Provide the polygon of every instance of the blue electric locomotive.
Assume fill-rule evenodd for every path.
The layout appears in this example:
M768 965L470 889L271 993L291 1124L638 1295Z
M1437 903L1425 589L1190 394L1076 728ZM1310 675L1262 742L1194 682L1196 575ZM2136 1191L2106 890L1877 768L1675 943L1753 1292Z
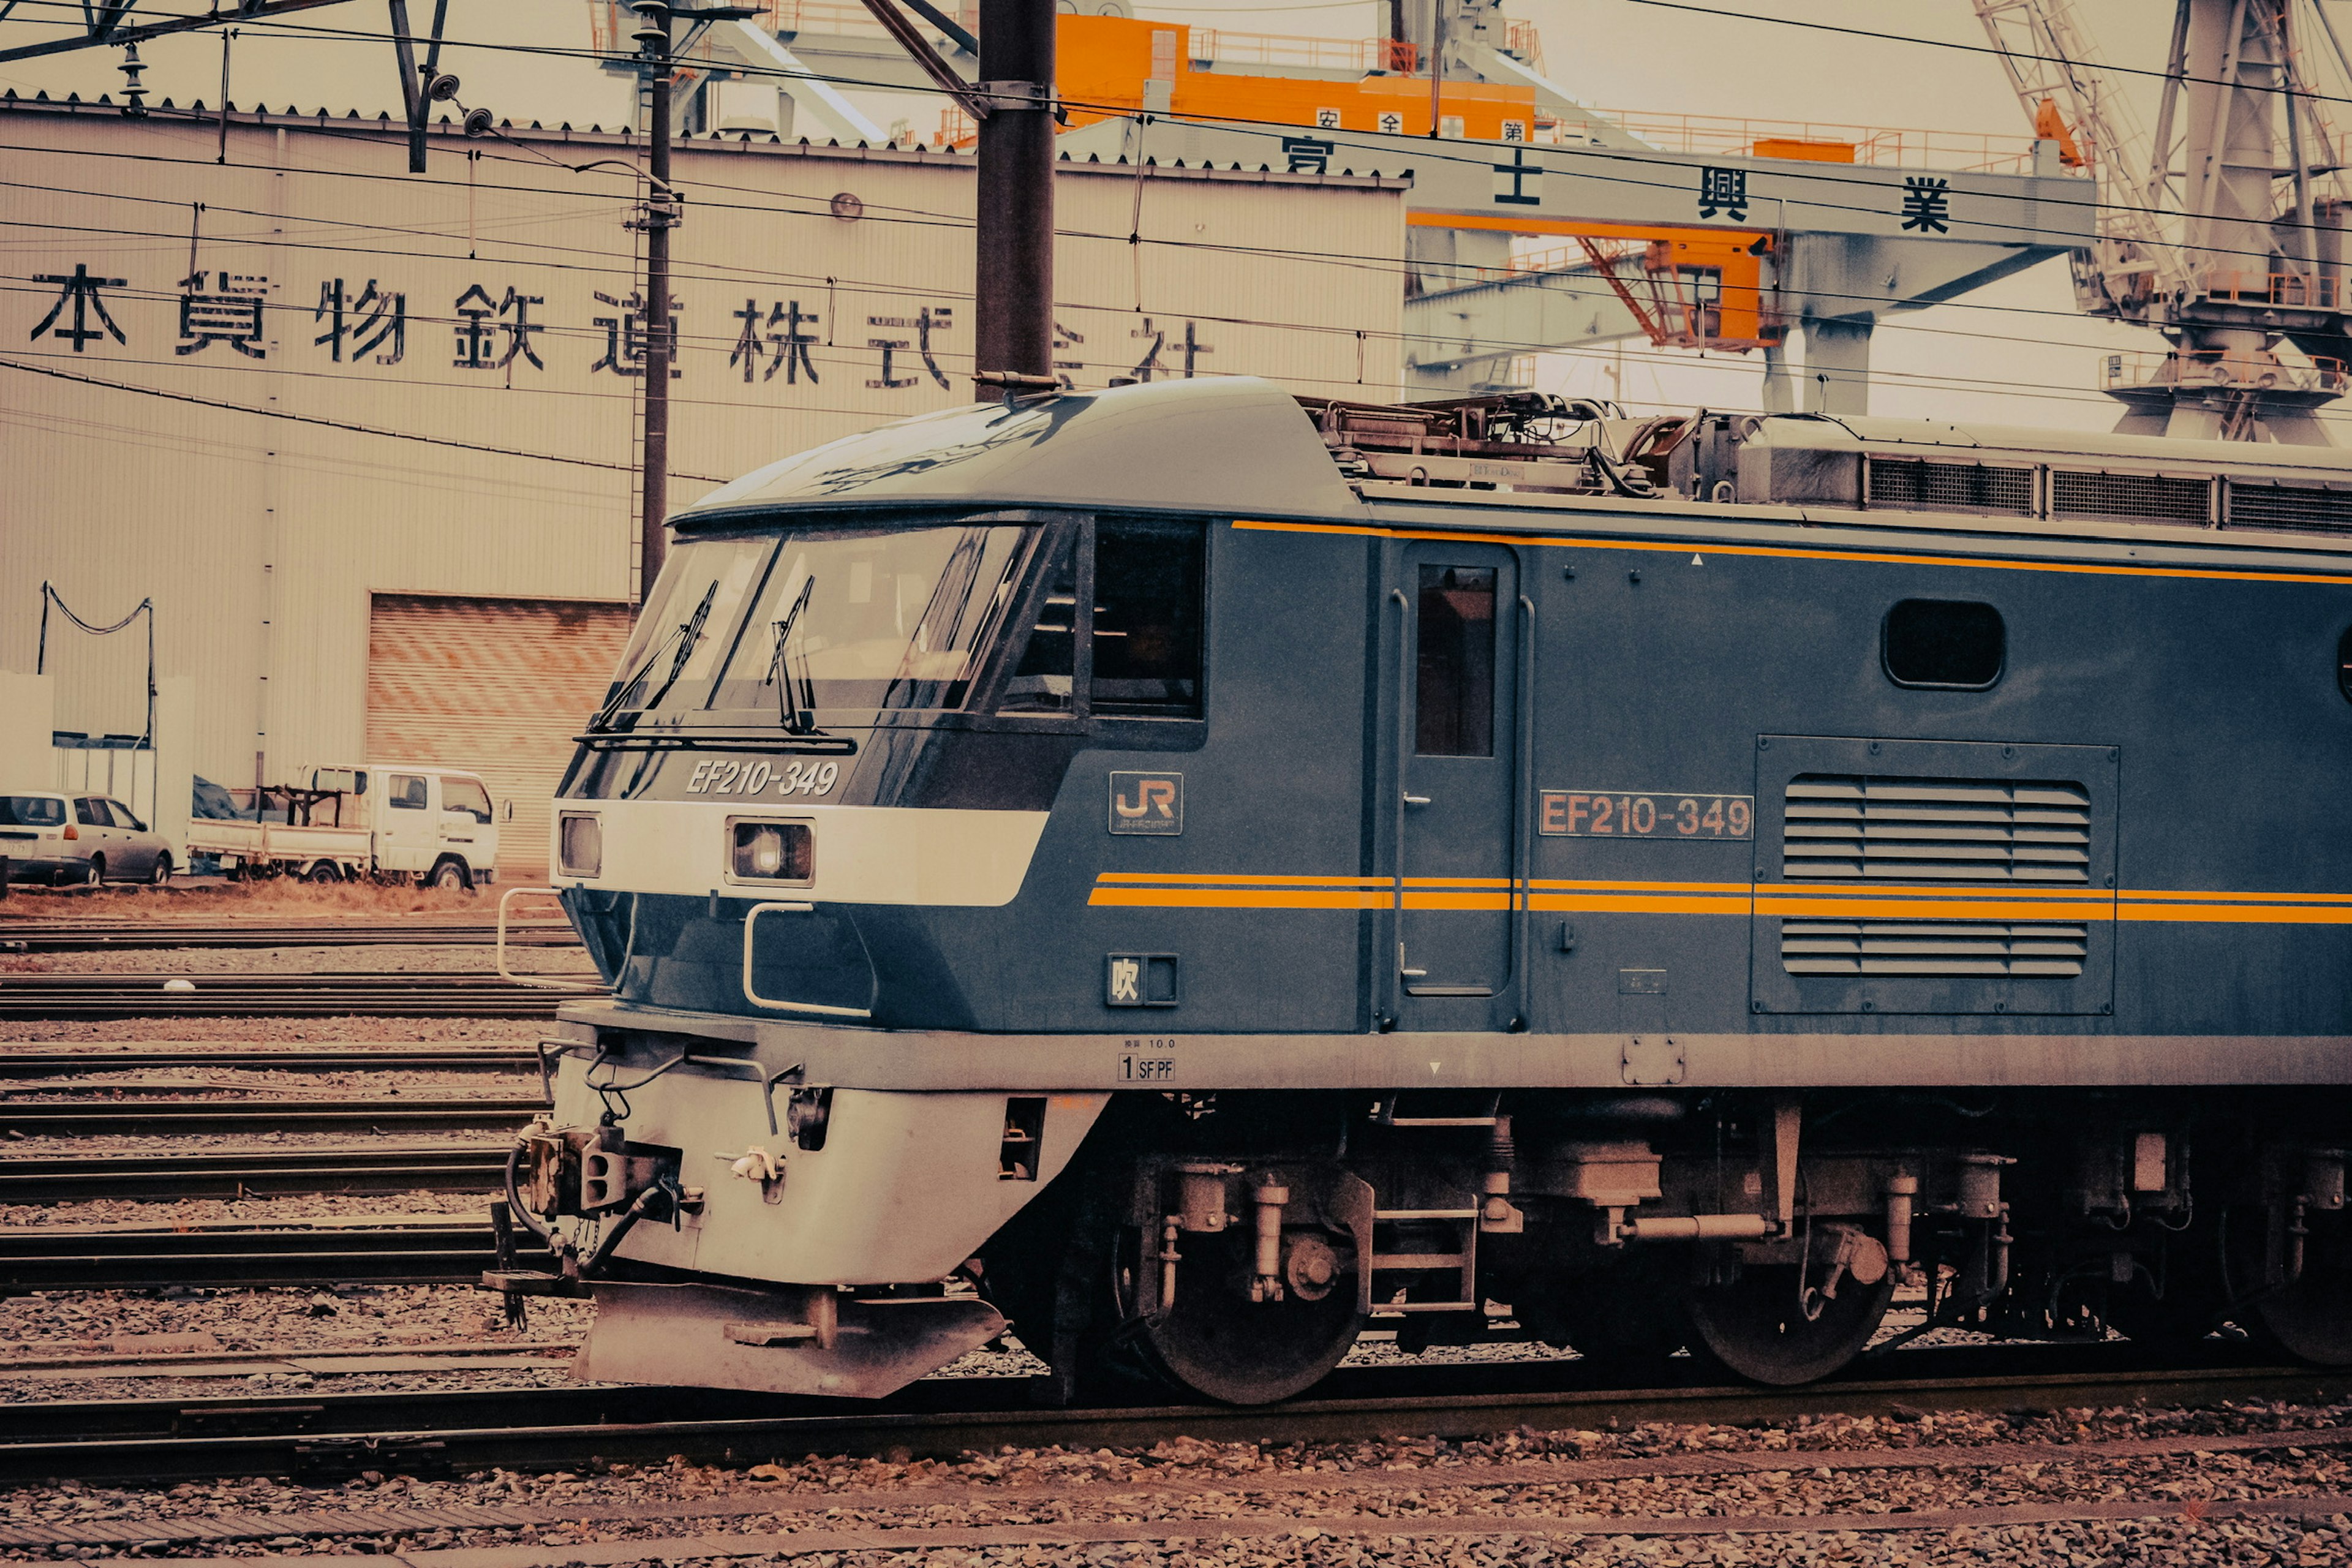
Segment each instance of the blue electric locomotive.
M2330 814L2352 759L2352 467L2336 453L1781 416L1632 419L1531 395L1390 407L1310 401L1236 378L1038 396L911 419L786 459L678 515L675 547L557 800L557 885L612 994L565 1008L556 1110L517 1149L512 1200L563 1256L562 1280L497 1282L597 1295L583 1376L814 1392L885 1394L1013 1326L1065 1393L1137 1369L1232 1402L1284 1398L1317 1382L1375 1319L1411 1343L1521 1332L1633 1365L1685 1346L1748 1378L1793 1383L1834 1371L1870 1340L1902 1281L1925 1287L1935 1321L2020 1334L2194 1337L2229 1318L2311 1360L2352 1364L2352 1221L2346 1216L2352 847Z

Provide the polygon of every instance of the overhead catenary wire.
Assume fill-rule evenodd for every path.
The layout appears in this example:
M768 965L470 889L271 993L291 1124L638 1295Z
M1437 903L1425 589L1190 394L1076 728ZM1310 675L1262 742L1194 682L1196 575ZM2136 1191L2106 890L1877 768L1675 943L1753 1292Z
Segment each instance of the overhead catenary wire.
M2100 405L2105 402L2098 395L2062 384L2022 382L2014 377L1966 377L1939 373L1878 370L1863 378L1880 387L1998 392L2003 395ZM1634 351L1624 357L1653 367L1692 367L1708 363L1728 368L1746 364L1727 358L1700 360L1651 351ZM1270 327L1353 337L1360 330L1261 321L1244 317L1195 317L1211 324ZM200 367L231 374L285 374L359 381L372 379L324 372L278 371L268 366L216 363ZM305 423L332 423L268 409L155 390L157 395L250 414L297 419ZM871 419L893 418L889 411L828 407L790 403L775 405L775 412L825 414ZM1490 341L1478 345L1481 356L1553 352L1547 345ZM570 388L514 387L543 395L589 397L619 402L629 396L625 392L596 393ZM1363 384L1343 378L1291 373L1284 380L1329 388L1360 388ZM446 445L459 445L436 438L372 427L355 427L367 434ZM684 399L681 405L734 411L741 403L714 399ZM631 465L602 463L584 459L558 459L620 471L635 472ZM969 355L942 350L937 356L961 366ZM1124 361L1093 361L1086 369L1117 369ZM87 380L97 385L113 385L100 379L57 373L68 379ZM1412 339L1412 333L1371 333L1381 338ZM0 360L0 367L43 369ZM122 389L142 392L154 390L124 383ZM718 483L706 476L679 475Z
M620 472L635 472L635 466L551 453L506 447L391 429L284 410L236 404L163 388L144 386L0 358L0 370L7 370L262 417L466 451ZM718 485L728 481L711 476L680 474L677 477Z
M1404 277L1417 270L1409 264L1383 258L1338 256L1287 247L1235 246L1216 242L1144 237L1140 244L1236 254L1269 259L1295 259L1317 265L1346 268ZM263 237L234 237L216 235L209 243L219 245L236 243L264 247L400 257L420 259L455 259L381 247L325 246L292 238ZM2085 319L2078 311L2007 305L1964 300L1938 300L1938 307L2001 314L2080 321ZM22 229L66 229L142 237L179 244L179 237L171 233L82 225L47 225L21 223L13 226ZM681 279L694 281L755 281L795 275L747 269L732 273L682 272ZM747 204L702 203L704 206L730 206L732 210L760 212L783 216L830 216L823 207L806 209L766 207ZM969 229L970 221L941 217L895 218L884 215L871 221L919 224L925 226ZM51 149L1 143L7 150L51 153L62 156L152 157L76 149ZM1834 291L1811 290L1819 298L1885 306L1888 301L1876 295L1848 295ZM922 289L879 280L859 280L860 286L877 292L898 291L909 294L932 290L930 285ZM1125 244L1127 236L1063 228L1058 233L1064 238L1117 240ZM562 270L597 272L620 270L563 262L533 261L529 264ZM70 195L96 195L65 187L31 185L25 181L13 184ZM340 176L361 173L338 170L305 170L287 172ZM847 281L840 279L824 279L812 275L799 275L803 282ZM266 307L274 310L301 310L300 305L273 304ZM513 244L542 247L545 242L509 241ZM724 267L724 263L703 263L707 266ZM510 190L524 190L528 187L502 187ZM178 160L153 159L159 162L182 162ZM0 252L9 247L0 243Z
M1294 247L1237 246L1223 242L1181 239L1161 237L1142 237L1139 244L1171 248L1279 259L1288 258L1310 261L1316 264L1381 272L1402 277L1417 270L1409 264L1383 257L1336 255ZM758 204L698 201L698 205L713 209L752 212L788 216L830 216L825 209L814 204L814 198L806 198L813 203L808 208L779 207ZM131 154L89 149L58 149L0 143L2 149L29 153L46 153L64 156L93 156L170 163L193 163L196 161L169 159L152 154ZM1937 301L1943 307L2081 321L2080 312L1995 305L1964 300ZM885 209L869 221L969 230L971 220L931 215L892 216ZM1886 308L1891 302L1880 296L1811 290L1815 297ZM370 174L362 171L309 169L282 171L288 174L381 179L420 177ZM2270 253L2238 250L2221 247L2182 247L2211 255L2267 259ZM1057 231L1061 237L1128 241L1127 234L1064 229ZM1663 182L1633 180L1618 176L1586 175L1590 178L1657 189L1681 189ZM299 247L299 241L247 237L238 243ZM542 187L504 186L505 190L528 194L569 194L546 191ZM2014 234L2033 233L2010 226L1979 224L1989 229L2008 229ZM369 250L364 247L342 247L362 249L362 253L412 255L415 253ZM700 272L683 275L696 280L717 280ZM711 188L752 191L751 187L718 185ZM163 239L178 237L159 233L141 237ZM1876 209L1857 207L1851 210L1876 213ZM100 230L100 232L141 233L128 230ZM41 227L32 224L18 224L16 227ZM336 247L312 246L306 248L331 249ZM1416 142L1415 147L1426 147L1426 142ZM725 264L704 262L705 268ZM84 195L90 193L68 191L65 194ZM215 239L214 243L225 243L225 237ZM577 268L581 270L603 270L599 268ZM698 190L708 183L697 182ZM1461 161L1484 163L1484 159ZM335 135L331 124L327 133ZM562 264L546 263L552 268Z
M1188 311L1193 319L1213 322L1265 327L1270 329L1332 332L1339 330L1323 324L1270 321L1248 317L1203 315ZM845 282L868 290L882 291L897 289L907 293L948 294L951 297L969 297L960 292L929 284L919 289L868 279L842 279L835 278L826 281L839 283ZM1478 345L1481 352L1496 353L1558 352L1565 346L1558 344L1487 340ZM1938 331L1948 335L1977 337L1998 342L2047 342L2043 340L2023 340L2010 334L1991 333L1969 333L1954 329L1918 328L1925 331ZM553 337L585 336L593 338L593 333L581 329L547 325L535 327ZM2069 320L2082 320L2071 312L2050 311L2017 307L1997 307L2002 310L2020 313L2063 317ZM1370 335L1403 342L1432 341L1421 335L1409 332L1374 332ZM725 337L682 334L690 342L718 346L729 343L730 340ZM419 316L417 320L445 325L455 325L455 318L444 319ZM425 259L449 259L418 256L415 252L392 251L381 253ZM273 310L302 311L305 308L298 304L269 306ZM1603 299L1600 289L1582 290L1597 300ZM954 359L960 357L950 350L941 350L941 357ZM705 279L704 281L740 282L743 279ZM1659 362L1668 363L1687 363L1684 359L1676 358ZM1079 301L1066 302L1074 308L1106 308L1083 306ZM2107 345L2078 344L2074 346L2098 349ZM95 232L139 233L142 231L118 231L100 229ZM333 250L337 247L313 246L308 248ZM1347 329L1349 335L1364 335L1354 329ZM804 279L813 286L817 280L813 276ZM2096 401L2092 398L2077 398L2076 401ZM173 237L151 234L150 237ZM839 410L845 414L863 411ZM1147 300L1147 309L1160 309L1150 305ZM1450 336L1442 341L1454 342ZM843 363L835 356L834 363ZM1115 362L1100 362L1108 365ZM86 228L89 226L70 226Z
M1480 348L1498 353L1521 352L1563 351L1573 346L1552 343L1538 344L1496 343L1481 343ZM1196 242L1176 241L1150 241L1146 243L1166 243L1182 246L1192 246L1201 248L1237 250L1268 255L1293 254L1268 247L1239 247L1211 245L1202 246ZM2017 307L1982 307L1972 301L1949 301L1964 308L1998 309L2012 313L2054 316L2065 315L2071 319L2078 319L2070 312L2022 310ZM1356 262L1342 262L1338 258L1326 256L1313 258L1324 265L1360 265L1377 267L1384 270L1399 271L1407 270L1392 263L1376 262L1367 258ZM1307 330L1315 330L1301 323L1285 323L1255 321L1247 324L1280 327L1298 327ZM2001 334L1976 334L2004 341L2020 341ZM1420 156L1426 149L1426 143L1416 143L1415 155ZM323 173L342 174L346 171L299 171L303 173ZM299 306L280 305L272 307L278 309L300 309ZM936 218L926 218L918 220L937 224L943 221ZM1401 341L1410 339L1412 334L1396 334ZM761 208L754 206L751 210L778 211L773 208ZM389 254L415 255L415 252L393 252ZM724 342L724 339L709 339L699 341ZM1223 318L1230 321L1242 321L1242 318ZM726 204L741 207L748 204ZM1669 363L1686 363L1679 359ZM2080 345L2086 347L2096 347L2101 345ZM1936 331L1939 329L1919 329L1926 331ZM299 243L289 240L289 245ZM887 287L887 285L872 285L876 287ZM1948 332L1951 329L1940 329ZM943 220L951 223L957 220ZM323 248L316 246L310 248ZM707 203L703 205L721 205ZM1962 335L1956 332L1951 335Z
M909 285L892 279L843 278L838 275L798 274L728 268L719 271L684 270L683 280L725 286L772 285L781 280L795 281L813 288L820 285L848 286L867 293L970 299L970 292L937 284ZM219 235L212 242L216 245L247 244L331 255L357 254L373 257L447 262L457 258L391 247L325 244L314 238ZM1524 274L1491 282L1545 287L1605 302L1609 296L1601 287L1581 288L1562 286L1575 272L1550 274ZM24 224L20 227L110 235L176 242L176 237L163 231L85 224L52 225ZM2083 321L2080 313L2042 308L1955 300L1943 304L2005 314ZM2049 343L2047 337L2023 338L2015 334L1969 331L1950 328L1916 328L1922 331L2000 342ZM510 258L509 263L589 273L605 273L606 268L533 258ZM551 323L531 323L531 331L557 338L595 335L591 329ZM1267 247L1249 247L1254 253L1270 259L1287 258L1308 264L1328 264L1325 258ZM318 314L300 302L262 302L259 308L271 311ZM518 241L518 247L529 249L553 248L568 253L600 255L576 247L551 247L541 241ZM458 318L420 312L411 320L448 327L460 325ZM684 341L719 344L734 341L724 335L681 333ZM67 188L24 182L0 182L0 185L69 194ZM1121 237L1083 230L1063 230L1063 237L1104 240ZM1248 324L1293 327L1307 331L1334 330L1318 323L1286 323L1257 321ZM108 195L92 198L178 205L160 198ZM120 292L133 298L171 299L172 295L127 288ZM1389 263L1367 268L1399 274L1411 272L1411 268ZM1066 300L1059 303L1069 309L1112 309L1087 301ZM1529 352L1575 347L1549 343L1515 345ZM364 232L370 226L337 223L337 230ZM1198 320L1243 320L1184 311ZM1139 309L1167 313L1167 308L1146 301ZM2105 350L2109 344L2078 343L2072 346ZM1414 340L1416 333L1394 334L1403 341ZM404 229L393 231L414 235L432 232ZM1446 334L1442 341L1455 342L1455 334ZM818 216L786 212L783 216ZM274 217L278 216L255 213L247 216ZM468 256L467 260L496 260Z
M730 62L726 68L743 76L819 80L834 86L927 95L929 89L901 82ZM1271 139L1296 134L1300 127L1289 122L1236 117L1152 111L1153 116L1174 122L1223 128ZM1444 144L1425 136L1407 136L1401 132L1354 132L1349 134L1390 141L1417 160L1456 163L1467 166L1486 167L1491 153L1439 152ZM452 39L452 47L519 53L614 64L634 60L634 56L562 46L507 43L465 43ZM381 43L393 36L364 29L330 28L309 23L281 23L268 29L281 36L335 41ZM1833 165L1795 165L1774 171L1776 177L1876 191L1876 182L1835 173ZM1663 164L1676 156L1637 149L1584 148L1579 155L1621 163ZM2072 197L2043 197L2038 205L2095 212L2142 212L2140 207ZM1131 117L1136 112L1130 105L1091 102L1065 96L1065 107L1116 117ZM2013 225L1963 218L1952 219L1990 236L2004 232L2020 235L2040 233ZM2182 244L2176 247L2216 256L2268 257L2270 253ZM1880 216L1880 208L1815 200L1813 205ZM2352 98L2301 91L2295 96L2312 101L2352 104ZM1923 42L1984 54L1998 54L1990 46L1949 44L1934 40L1900 40ZM1680 191L1681 185L1620 179L1615 182ZM1895 37L1859 29L1832 28L1868 37ZM1780 20L1727 12L1721 14L1762 21ZM68 0L26 0L62 7ZM1632 0L1637 4L1668 4L1671 0ZM334 134L338 121L320 128ZM1586 172L1585 178L1610 180ZM2297 226L2290 222L2276 226L2292 229ZM1794 24L1827 27L1827 24Z
M1295 133L1298 127L1288 123L1240 118L1160 113L1158 117L1181 123L1213 125L1270 138ZM1359 132L1394 141L1416 159L1456 163L1471 166L1486 166L1492 155L1483 152L1443 153L1427 138L1403 136L1400 133ZM729 69L753 76L767 75L787 79L804 75L837 85L874 88L896 91L922 90L897 83L888 83L837 75L824 76L821 73L786 71L780 68L730 65ZM623 63L635 57L543 45L481 44L464 47L584 58L609 63ZM1876 191L1876 183L1836 174L1821 164L1774 171L1777 177L1861 186ZM2074 206L2095 211L2137 211L2141 209L2091 200L2044 197L2039 204L2044 206ZM1656 162L1660 155L1632 149L1586 149L1584 155L1604 157L1613 161ZM356 39L379 40L391 36L347 29L310 29L300 34L346 41ZM2042 231L2027 229L2016 226L1964 218L1956 220L1992 235L2006 231L2013 235L2038 235ZM1129 106L1091 103L1065 98L1066 105L1114 116L1129 116L1134 112ZM2242 251L2216 246L2182 246L2214 256L2268 257L2270 252ZM1587 173L1584 177L1662 189L1682 189L1666 183L1598 176ZM1879 208L1817 201L1814 205L1878 216ZM352 134L339 121L320 125L317 130L327 134ZM698 188L746 189L698 181ZM704 200L698 205L723 207L729 205ZM378 134L362 124L358 133L372 136ZM289 110L298 118L310 119L296 110ZM2322 98L2326 95L2302 94L2305 98ZM1159 241L1167 244L1184 244L1181 241ZM378 175L371 177L394 178L399 176Z

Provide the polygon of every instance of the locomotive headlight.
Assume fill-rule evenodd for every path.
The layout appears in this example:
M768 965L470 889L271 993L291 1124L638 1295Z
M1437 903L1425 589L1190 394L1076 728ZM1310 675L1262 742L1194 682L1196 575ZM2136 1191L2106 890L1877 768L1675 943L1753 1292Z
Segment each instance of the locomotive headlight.
M559 837L559 866L562 875L592 878L600 875L602 852L601 822L597 816L585 814L562 814L560 818Z
M732 825L731 874L735 879L800 883L810 882L814 870L814 836L810 826L802 822L733 821Z

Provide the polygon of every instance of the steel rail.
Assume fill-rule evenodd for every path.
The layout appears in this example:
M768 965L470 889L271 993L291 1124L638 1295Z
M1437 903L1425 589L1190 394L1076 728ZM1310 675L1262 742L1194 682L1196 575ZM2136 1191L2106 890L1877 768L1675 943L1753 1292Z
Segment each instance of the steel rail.
M215 1288L254 1288L329 1282L397 1285L475 1281L497 1262L493 1235L487 1221L437 1220L399 1225L279 1230L231 1227L164 1232L37 1226L0 1227L0 1294L41 1289L149 1289L176 1285ZM531 1266L545 1266L548 1255L535 1237L517 1237Z
M17 1157L0 1159L0 1204L46 1204L98 1199L163 1201L314 1194L379 1194L413 1192L494 1194L500 1185L507 1142L477 1145L373 1143L362 1148L218 1150L100 1156Z
M1411 1436L1473 1437L1522 1427L1584 1428L1643 1422L1747 1423L1823 1415L2267 1401L2332 1402L2352 1392L2352 1374L2246 1365L2212 1353L2153 1364L2130 1345L1910 1351L1841 1380L1787 1390L1703 1385L1638 1389L1597 1387L1588 1363L1561 1362L1342 1369L1306 1399L1264 1407L1149 1405L1046 1410L1030 1405L1027 1378L932 1378L872 1404L696 1389L581 1385L507 1390L103 1401L8 1406L10 1437L0 1445L0 1483L67 1476L90 1481L276 1475L330 1477L359 1470L556 1469L600 1460L735 1462L907 1451L949 1457L1003 1445L1144 1447L1181 1436L1222 1442L1355 1441Z
M546 1107L541 1095L482 1095L466 1096L406 1096L393 1100L371 1098L114 1102L89 1099L36 1102L0 1100L0 1133L89 1136L257 1131L514 1130Z
M379 1070L530 1074L538 1071L539 1058L534 1049L519 1046L408 1045L352 1046L334 1042L313 1047L219 1047L193 1043L165 1047L47 1048L0 1047L0 1079L72 1076L121 1071L222 1068L266 1069L306 1073L358 1070Z
M446 946L492 945L498 933L494 922L416 921L218 923L167 920L131 921L0 920L0 952L47 952L152 950L399 945ZM579 946L575 931L564 921L510 922L508 940L510 945Z
M255 973L212 974L0 973L0 1019L27 1020L149 1018L210 1016L377 1016L541 1018L553 1016L562 995L517 984L492 974L434 973ZM187 981L194 989L166 991L167 983Z

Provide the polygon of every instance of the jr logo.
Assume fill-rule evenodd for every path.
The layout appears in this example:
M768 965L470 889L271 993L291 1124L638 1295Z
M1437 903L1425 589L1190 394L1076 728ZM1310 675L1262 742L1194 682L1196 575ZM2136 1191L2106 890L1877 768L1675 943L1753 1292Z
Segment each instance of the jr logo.
M1182 774L1174 773L1112 772L1109 775L1109 804L1108 832L1118 835L1181 836L1183 825Z

